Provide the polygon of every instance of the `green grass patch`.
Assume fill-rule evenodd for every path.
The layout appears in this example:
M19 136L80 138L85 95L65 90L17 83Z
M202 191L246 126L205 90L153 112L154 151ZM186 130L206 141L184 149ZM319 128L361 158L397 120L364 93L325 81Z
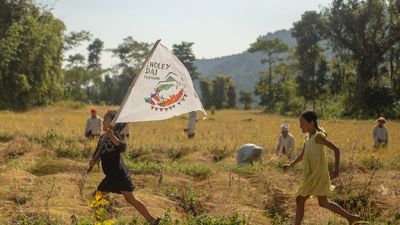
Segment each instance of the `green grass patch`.
M130 160L127 160L126 164L133 174L150 174L155 175L159 174L162 167L163 166L159 163L151 161L147 161L141 162L143 161L134 162Z
M14 136L8 133L0 133L0 142L5 143L6 143L14 139Z
M169 169L173 171L173 172L177 172L185 174L201 180L201 179L205 179L209 177L212 173L212 171L211 167L204 164L197 164L193 163L187 164L188 163L182 164L178 164L174 163L176 164L171 165Z

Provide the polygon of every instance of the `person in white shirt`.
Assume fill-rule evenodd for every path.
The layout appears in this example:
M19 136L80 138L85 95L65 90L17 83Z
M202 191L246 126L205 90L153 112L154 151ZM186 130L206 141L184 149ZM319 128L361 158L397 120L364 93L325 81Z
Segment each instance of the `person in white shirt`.
M373 132L374 148L386 147L388 143L388 131L386 127L383 125L388 121L383 117L379 117L376 121L378 124L373 128Z
M189 113L189 116L188 127L184 129L184 132L187 133L189 139L193 138L195 135L196 124L197 120L197 116L196 111L193 111Z
M252 166L254 161L259 161L263 162L263 148L254 144L248 143L249 144L245 144L240 147L237 154L237 160L236 158L237 163L239 166L243 166L250 163Z
M85 130L85 137L89 138L93 138L100 135L102 127L102 123L103 119L99 116L97 116L97 112L96 109L92 108L90 112L91 114L90 118L87 119Z
M287 124L283 124L282 126L281 124L281 135L279 138L278 147L277 145L276 151L278 155L281 154L286 155L290 161L296 159L296 155L295 142L293 135L289 133L289 127Z

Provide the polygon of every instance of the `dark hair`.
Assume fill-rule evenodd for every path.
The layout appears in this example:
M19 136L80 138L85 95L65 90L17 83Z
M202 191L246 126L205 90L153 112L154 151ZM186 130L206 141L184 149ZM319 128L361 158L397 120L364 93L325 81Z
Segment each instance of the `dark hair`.
M322 128L318 126L318 117L315 111L313 111L309 110L311 111L306 111L301 114L301 118L302 116L307 122L311 122L314 121L314 123L315 129L319 132L323 132L327 137L327 132Z
M111 118L113 120L115 117L117 113L117 111L115 110L108 110L104 116L104 117L108 117L107 116Z
M115 124L115 125L113 129L114 132L119 133L120 133L122 129L126 126L126 123L119 123ZM104 116L105 117L110 117L111 121L112 120L116 117L117 114L117 111L115 110L109 110L109 112L108 110Z

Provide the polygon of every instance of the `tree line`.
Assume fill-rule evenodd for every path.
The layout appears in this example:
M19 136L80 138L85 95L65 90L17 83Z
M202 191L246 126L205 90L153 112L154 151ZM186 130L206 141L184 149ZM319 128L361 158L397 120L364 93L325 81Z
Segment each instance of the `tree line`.
M297 115L303 109L310 108L320 111L320 115L360 118L369 118L383 115L393 118L400 118L400 16L400 2L392 0L387 1L373 0L360 1L356 0L333 0L330 6L320 11L308 11L303 14L300 21L295 22L291 31L298 44L292 49L288 49L286 45L277 39L269 40L260 37L249 47L249 52L264 52L265 58L262 62L268 64L268 69L261 74L254 92L259 98L259 104L264 107L266 111ZM332 58L325 57L327 51L332 53Z
M235 82L226 74L221 74L210 80L199 74L194 64L195 56L192 49L194 43L184 42L173 45L172 49L174 53L185 65L194 80L198 82L204 107L210 109L236 108L240 102L246 110L251 108L255 103L266 111L286 115L297 115L304 109L311 108L326 116L366 118L382 115L400 119L400 5L398 1L358 0L333 0L329 6L319 11L308 11L303 14L300 20L294 23L291 31L297 42L296 47L290 48L278 39L268 39L261 37L251 44L248 52L264 52L265 71L261 71L259 79L253 90L243 90L237 93ZM2 0L0 6L0 109L23 110L61 100L71 100L101 104L120 104L130 84L136 75L153 43L140 42L131 37L126 37L117 47L110 49L104 49L104 42L85 31L65 33L65 27L62 21L54 17L50 11L43 7L39 7L32 0ZM111 52L113 56L118 58L118 64L106 69L100 63L102 54L106 51ZM87 55L77 54L65 56L67 52L83 44L88 42Z

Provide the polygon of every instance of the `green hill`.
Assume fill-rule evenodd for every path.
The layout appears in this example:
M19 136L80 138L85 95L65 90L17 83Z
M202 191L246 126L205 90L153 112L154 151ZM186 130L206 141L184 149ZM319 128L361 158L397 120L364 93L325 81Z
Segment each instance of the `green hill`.
M268 66L259 62L263 57L261 53L248 53L245 48L242 53L237 54L233 55L210 59L203 59L195 61L197 67L199 72L205 77L212 79L219 74L226 74L232 76L238 86L238 90L243 90L252 89L257 81L258 80L260 71L266 70ZM291 35L290 30L281 30L273 33L269 33L263 36L264 38L269 39L279 38L290 47L292 47L296 44L296 40Z

